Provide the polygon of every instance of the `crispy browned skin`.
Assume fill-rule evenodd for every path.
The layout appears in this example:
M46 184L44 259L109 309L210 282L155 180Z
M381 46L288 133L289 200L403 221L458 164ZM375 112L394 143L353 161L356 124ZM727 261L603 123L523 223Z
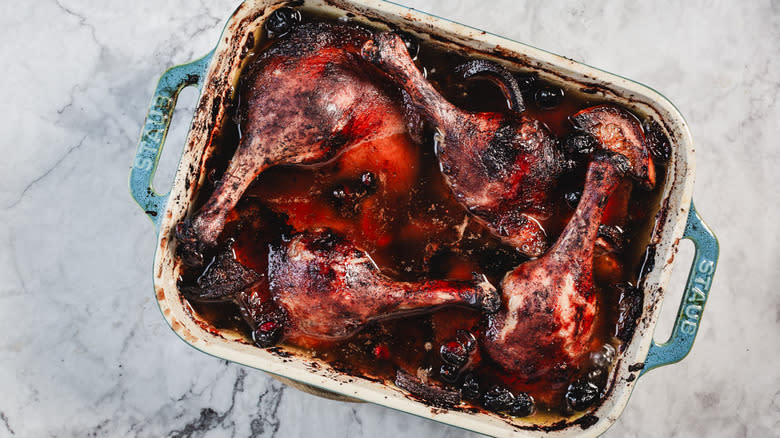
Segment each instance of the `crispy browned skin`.
M570 374L576 370L582 358L590 351L597 312L597 305L592 273L594 243L597 237L602 212L609 195L621 181L626 166L625 159L621 155L598 156L589 166L584 191L575 213L552 248L540 258L520 265L505 277L501 285L504 304L497 314L489 316L484 334L483 346L492 359L517 378L527 382L542 380L547 384L569 381Z
M580 368L582 361L592 349L598 306L593 280L594 262L594 246L599 235L599 229L608 199L628 173L650 187L654 182L654 173L641 130L629 114L615 107L598 106L583 110L573 116L572 120L578 128L594 136L599 142L599 150L588 167L583 193L574 214L551 249L540 258L520 265L507 275L502 282L503 305L500 311L486 319L483 346L490 357L521 382L545 387L550 395L562 390Z
M635 117L626 111L614 106L606 105L600 105L581 110L569 118L576 129L586 132L595 138L600 144L602 149L621 154L628 159L630 166L630 174L648 189L654 187L656 178L654 164L645 143L645 137L639 122Z
M391 33L379 33L364 45L362 53L364 58L376 65L386 73L387 77L408 92L410 102L437 130L437 152L443 173L457 199L498 236L528 255L539 257L547 247L545 232L535 217L545 216L550 205L550 196L564 166L555 139L540 122L515 111L504 113L472 113L459 109L447 101L425 78L412 61L401 38Z
M201 249L214 247L224 227L226 216L255 178L266 169L276 164L310 164L324 161L335 156L339 151L362 142L406 132L406 123L393 94L370 78L370 68L359 56L360 47L371 34L365 29L354 26L315 23L301 25L290 35L274 44L257 59L246 76L251 79L241 85L240 94L241 139L236 152L210 198L190 222L178 228L184 260L197 265Z
M343 237L326 230L304 232L270 251L269 258L269 285L272 298L286 313L285 333L288 339L298 344L308 344L303 338L334 340L348 338L370 321L431 310L448 305L460 305L481 309L487 312L495 311L499 304L498 292L483 276L471 281L434 280L415 282L402 282L394 281L382 274L369 256Z

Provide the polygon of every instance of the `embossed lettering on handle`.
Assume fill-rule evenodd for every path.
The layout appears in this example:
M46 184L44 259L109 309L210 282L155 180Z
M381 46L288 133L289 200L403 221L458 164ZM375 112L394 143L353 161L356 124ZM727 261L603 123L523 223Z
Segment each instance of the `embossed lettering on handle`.
M158 147L162 142L168 126L170 125L170 114L172 114L173 107L171 98L167 96L156 96L152 106L148 114L140 142L138 152L134 164L135 169L147 171L152 171L155 163L153 157L158 151Z
M691 335L695 335L703 306L706 301L714 272L715 263L711 260L702 260L697 266L696 272L693 281L694 285L690 288L684 313L686 318L682 323L681 330L685 333Z
M174 67L165 72L159 80L142 132L130 175L130 185L131 193L139 205L158 229L162 214L167 204L168 194L160 194L155 192L151 184L171 120L177 97L182 89L191 85L200 85L213 52L204 57L191 63Z
M719 249L717 238L701 219L692 203L690 207L686 229L683 237L691 240L695 246L694 260L686 284L686 288L670 338L664 344L658 344L653 340L642 370L642 374L654 368L676 362L684 358L691 349L700 325L702 316L711 287L717 264Z

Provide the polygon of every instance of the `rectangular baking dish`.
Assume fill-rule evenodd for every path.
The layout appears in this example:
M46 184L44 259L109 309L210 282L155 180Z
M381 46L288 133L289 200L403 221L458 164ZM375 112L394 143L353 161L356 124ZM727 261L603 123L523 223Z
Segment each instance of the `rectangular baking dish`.
M293 350L262 350L243 339L242 334L216 330L198 317L180 295L176 283L180 267L175 257L176 242L171 229L188 213L205 176L205 162L213 151L212 140L226 115L226 107L247 54L247 39L259 40L263 22L273 10L292 2L277 0L245 0L230 17L215 49L199 60L167 70L160 79L145 122L130 176L131 194L152 221L158 234L153 271L154 290L161 312L175 333L191 346L214 356L250 366L306 386L321 394L331 394L371 402L480 433L496 436L598 436L614 423L626 405L638 377L652 368L680 361L690 350L697 332L717 263L719 243L693 207L694 155L692 139L684 118L667 99L646 86L538 49L395 4L376 0L306 0L293 2L297 8L338 16L349 14L351 20L379 28L398 27L428 43L445 48L460 47L476 57L490 59L516 70L535 71L541 78L619 104L644 117L652 117L667 134L673 147L661 202L650 244L655 253L648 262L652 266L641 285L645 305L632 341L618 359L608 385L610 391L600 405L585 414L566 419L548 418L512 419L493 414L431 408L393 385L349 376ZM179 91L188 86L197 86L201 93L172 188L167 194L156 193L151 184ZM690 239L697 248L670 340L659 345L652 336L680 240Z

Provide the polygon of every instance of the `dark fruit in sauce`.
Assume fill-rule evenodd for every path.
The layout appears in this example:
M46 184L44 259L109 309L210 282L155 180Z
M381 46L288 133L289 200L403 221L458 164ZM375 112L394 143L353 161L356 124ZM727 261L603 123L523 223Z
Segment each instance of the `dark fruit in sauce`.
M468 352L474 351L476 347L477 343L475 336L471 333L462 329L456 330L456 341L462 345Z
M598 142L591 136L587 134L576 134L568 137L564 143L565 152L570 155L584 155L592 153L598 145Z
M376 190L377 180L375 175L371 172L365 172L360 176L360 180L362 184L366 189L367 192L373 192Z
M615 348L608 344L604 344L602 348L596 351L590 353L590 361L593 365L599 369L607 369L611 365L614 360L615 356Z
M397 32L403 41L409 54L412 59L416 59L418 55L420 50L420 46L419 41L415 37L408 33L404 32Z
M541 109L545 110L554 108L563 102L564 93L563 89L559 87L544 87L539 89L538 89L534 95L534 99L539 107Z
M671 145L669 140L659 125L653 119L647 119L643 124L643 128L648 149L655 158L662 162L666 162L671 156Z
M258 326L252 333L252 338L256 345L262 348L267 348L276 345L281 339L283 332L282 324L275 320L268 320L258 325Z
M454 341L450 341L440 346L440 353L441 357L446 363L460 367L466 363L468 359L468 353L466 348L460 342Z
M456 365L448 364L444 363L440 368L439 373L440 378L444 381L448 383L455 383L460 375L460 367Z
M571 385L570 384L565 395L566 401L571 408L576 411L582 411L593 405L600 397L600 389L593 383L586 380L579 380Z
M582 192L578 191L573 191L565 194L564 197L566 203L569 207L573 209L577 207L578 204L582 194Z
M515 76L519 88L524 94L529 91L531 91L534 86L536 82L536 77L532 74L519 74Z
M515 395L514 401L508 411L509 414L518 417L523 417L531 415L534 411L534 401L532 397L528 394L524 392L520 392Z
M277 37L285 34L294 28L301 20L300 12L290 7L283 7L274 11L266 21L265 24L267 30L271 34L268 36L273 36Z
M463 382L461 386L461 393L463 398L470 400L478 400L480 393L480 389L479 380L473 374L469 374L464 377Z
M620 251L626 246L625 233L621 227L612 225L605 225L603 224L599 226L598 234L600 238L604 238L614 251Z
M515 400L514 396L510 390L504 387L498 386L494 386L484 394L482 400L484 407L491 411L497 412L510 410Z

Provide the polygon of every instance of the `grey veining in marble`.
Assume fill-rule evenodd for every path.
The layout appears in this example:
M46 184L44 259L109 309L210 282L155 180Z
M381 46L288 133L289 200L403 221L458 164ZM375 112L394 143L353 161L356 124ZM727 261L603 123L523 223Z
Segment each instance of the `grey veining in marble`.
M0 193L0 437L76 436L277 437L465 437L473 434L373 405L354 405L318 399L281 385L262 373L209 357L186 346L169 329L158 311L150 285L154 239L152 226L128 195L127 176L154 85L166 67L194 59L211 49L237 1L152 1L39 0L5 5L0 21L2 71ZM776 224L780 219L780 104L780 1L704 2L511 1L399 0L412 6L548 50L644 82L666 95L687 118L697 145L696 206L721 239L721 261L694 350L682 363L653 371L641 379L626 410L607 437L690 436L780 437L780 239ZM171 170L157 178L163 192ZM174 162L178 150L169 145L166 154ZM192 104L177 113L185 120Z

